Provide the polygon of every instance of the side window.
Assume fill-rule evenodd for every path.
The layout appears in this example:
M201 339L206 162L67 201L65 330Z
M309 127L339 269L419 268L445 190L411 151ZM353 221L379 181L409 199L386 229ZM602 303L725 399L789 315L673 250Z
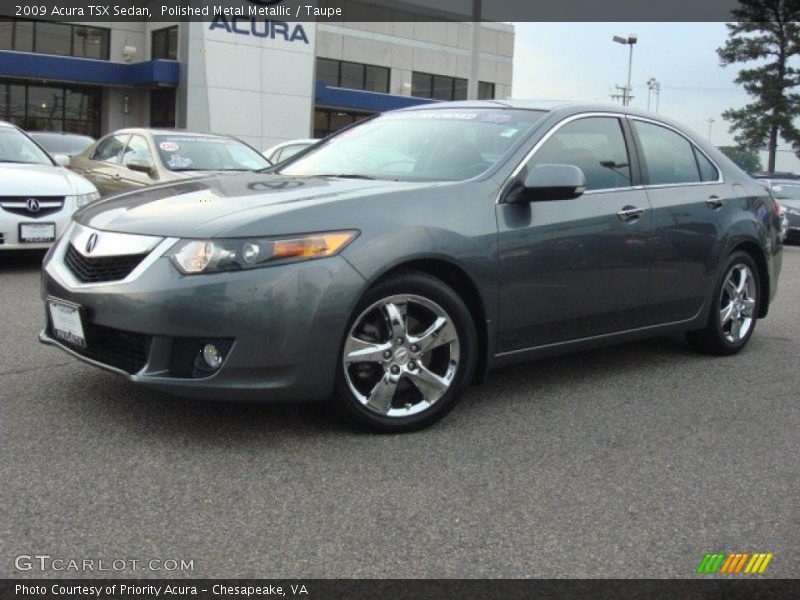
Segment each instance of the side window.
M93 160L111 162L117 162L125 147L129 136L127 135L112 135L100 143L96 148L91 158Z
M632 121L640 141L649 185L680 184L695 183L701 181L700 173L692 144L684 137L665 127L641 121Z
M122 162L124 164L132 160L148 162L153 164L153 158L148 144L145 138L139 135L133 135L130 140L125 150Z
M719 172L718 170L705 155L696 148L694 150L700 170L702 182L715 182L719 180Z
M556 131L533 156L528 168L541 164L567 164L579 167L586 177L587 190L597 190L626 187L631 186L631 166L620 120L614 117L587 117L570 122Z

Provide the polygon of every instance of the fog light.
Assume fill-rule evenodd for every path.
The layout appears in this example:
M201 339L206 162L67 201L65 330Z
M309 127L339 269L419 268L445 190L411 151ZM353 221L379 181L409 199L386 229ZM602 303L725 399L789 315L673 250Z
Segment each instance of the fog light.
M209 343L204 345L202 352L203 359L206 365L212 369L218 369L221 365L224 359L222 354L214 344Z

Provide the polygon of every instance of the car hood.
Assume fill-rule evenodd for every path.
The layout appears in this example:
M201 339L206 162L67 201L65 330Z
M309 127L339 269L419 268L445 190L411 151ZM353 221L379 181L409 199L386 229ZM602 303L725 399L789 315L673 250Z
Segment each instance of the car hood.
M0 181L2 181L2 189L0 195L7 196L62 196L84 194L96 192L94 185L81 176L65 168L47 165L36 165L9 163L0 163Z
M314 177L301 178L254 173L211 176L159 185L111 197L92 204L77 212L74 218L82 224L96 229L126 233L170 237L208 238L213 237L242 237L289 232L276 230L271 226L290 213L297 222L298 213L309 217L304 226L304 231L322 231L330 228L340 202L408 192L443 184ZM311 209L324 207L325 218L313 219Z

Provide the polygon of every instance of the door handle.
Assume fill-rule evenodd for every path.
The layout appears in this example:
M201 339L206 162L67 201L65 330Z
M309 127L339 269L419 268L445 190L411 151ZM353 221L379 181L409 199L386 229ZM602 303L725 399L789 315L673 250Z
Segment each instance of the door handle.
M723 207L724 203L723 199L715 195L713 195L706 200L706 204L711 208L715 210L719 209Z
M622 209L616 213L619 219L625 222L631 222L639 219L644 213L646 209L631 206L627 206Z

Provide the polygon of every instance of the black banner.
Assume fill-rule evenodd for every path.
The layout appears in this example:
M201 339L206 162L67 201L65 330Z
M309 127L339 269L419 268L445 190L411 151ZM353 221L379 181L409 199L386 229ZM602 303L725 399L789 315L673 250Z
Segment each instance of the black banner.
M598 598L637 600L683 599L712 600L800 598L800 580L742 579L644 580L330 580L101 580L75 579L53 580L0 580L0 597L4 600L157 600L267 600L285 598L316 600L446 600L489 599L518 600L533 598L543 598L579 600Z
M360 22L456 21L535 22L574 21L654 22L675 21L689 22L733 20L732 10L739 6L739 0L562 0L557 2L550 0L240 0L3 0L0 15L16 18L90 22L129 21L172 22L179 21L210 21L215 18L236 19L267 19L277 21ZM800 16L800 0L785 0L791 5L796 4Z

